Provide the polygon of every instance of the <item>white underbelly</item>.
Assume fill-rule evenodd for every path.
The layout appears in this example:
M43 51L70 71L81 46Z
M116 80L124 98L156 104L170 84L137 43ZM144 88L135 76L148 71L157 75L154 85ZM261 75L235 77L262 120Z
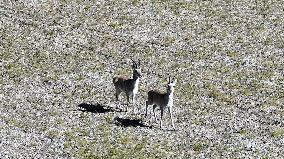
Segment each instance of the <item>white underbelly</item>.
M172 106L173 104L173 94L169 95L169 99L167 105L168 106Z

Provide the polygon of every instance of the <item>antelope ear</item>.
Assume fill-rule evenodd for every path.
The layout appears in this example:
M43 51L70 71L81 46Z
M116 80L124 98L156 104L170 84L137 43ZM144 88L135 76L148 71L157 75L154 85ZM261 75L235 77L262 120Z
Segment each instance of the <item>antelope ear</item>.
M168 80L168 84L172 83L171 82L171 77L169 76Z

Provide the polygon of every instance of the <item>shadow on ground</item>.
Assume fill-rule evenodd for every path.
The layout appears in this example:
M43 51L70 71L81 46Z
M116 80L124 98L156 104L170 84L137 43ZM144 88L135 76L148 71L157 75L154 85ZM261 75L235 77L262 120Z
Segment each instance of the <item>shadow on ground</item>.
M143 123L141 119L129 119L125 118L115 117L114 120L115 125L125 127L145 127L152 128L152 126L148 126L144 124Z
M94 104L91 104L83 103L78 105L80 111L84 112L99 113L117 112L121 112L121 110L116 110L112 108L105 106L102 105L98 103Z

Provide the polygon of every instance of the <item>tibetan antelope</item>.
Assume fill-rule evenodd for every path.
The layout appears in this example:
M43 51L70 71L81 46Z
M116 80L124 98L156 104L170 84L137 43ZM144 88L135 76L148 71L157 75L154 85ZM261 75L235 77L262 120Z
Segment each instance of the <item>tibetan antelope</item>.
M133 77L131 78L124 77L122 76L114 77L113 79L113 83L115 87L115 94L117 102L119 100L119 96L121 92L124 92L126 94L127 100L127 104L129 104L129 97L132 96L133 108L133 113L134 111L135 100L136 94L138 93L139 81L140 76L141 78L140 60L137 64L136 62L132 60L133 64L132 66L133 72ZM127 107L126 110L127 112Z
M170 114L170 116L172 124L173 129L175 129L175 127L173 119L173 98L174 88L177 80L171 81L170 76L169 79L167 87L167 92L162 92L158 90L150 90L148 93L148 99L146 102L146 107L145 118L147 115L147 110L149 105L153 105L153 111L155 118L156 122L157 121L155 111L156 107L159 106L161 113L160 124L160 128L162 128L162 122L164 110L167 108Z

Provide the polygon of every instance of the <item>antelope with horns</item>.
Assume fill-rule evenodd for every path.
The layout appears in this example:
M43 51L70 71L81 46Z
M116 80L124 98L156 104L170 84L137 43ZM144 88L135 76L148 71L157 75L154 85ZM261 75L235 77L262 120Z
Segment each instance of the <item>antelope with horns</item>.
M123 92L126 94L127 100L128 105L130 96L132 96L133 107L133 111L134 113L135 98L138 92L139 83L139 79L141 76L140 61L139 59L138 63L132 60L133 64L132 67L133 73L133 77L131 78L124 77L122 76L114 77L113 79L113 83L115 87L115 94L117 102L119 99L119 95ZM127 112L127 107L126 110Z
M146 107L145 118L147 115L147 110L149 105L153 105L153 111L155 118L156 122L157 121L155 111L156 107L159 106L161 113L160 124L160 128L162 128L162 122L164 110L167 108L170 114L170 116L172 124L173 129L175 129L175 127L173 119L173 98L174 88L177 80L171 81L170 76L169 79L167 87L167 92L162 92L158 90L150 90L148 93L148 99L146 102Z

